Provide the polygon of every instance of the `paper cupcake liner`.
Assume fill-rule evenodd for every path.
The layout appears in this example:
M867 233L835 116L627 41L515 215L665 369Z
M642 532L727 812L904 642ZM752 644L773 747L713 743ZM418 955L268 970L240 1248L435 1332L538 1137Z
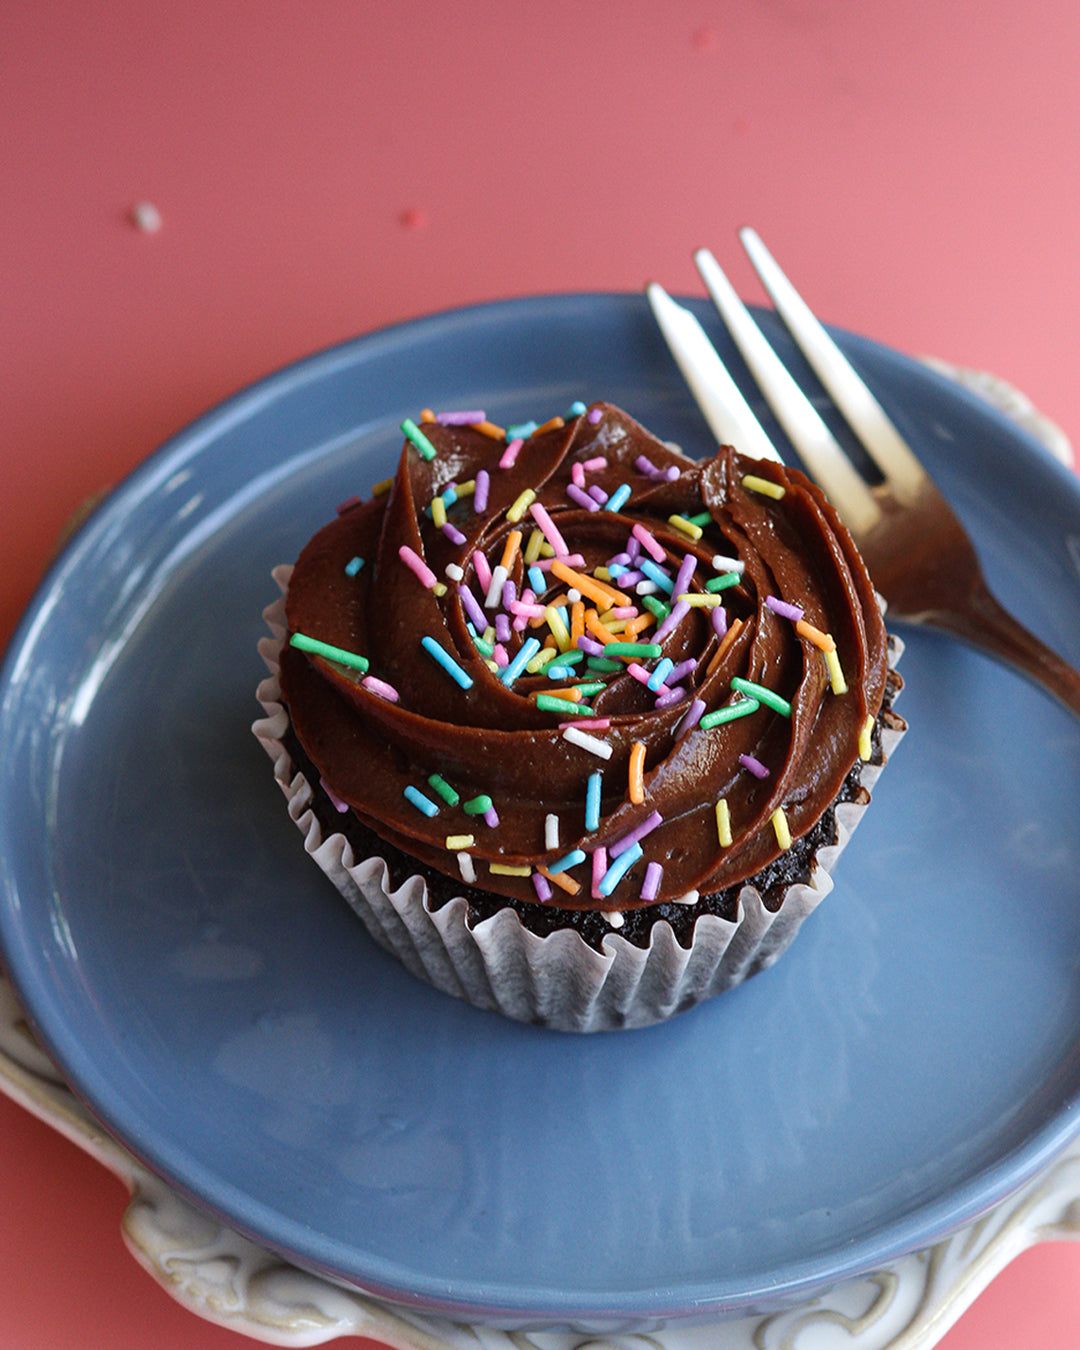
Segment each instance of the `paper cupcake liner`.
M458 896L432 909L425 879L413 874L394 889L385 860L377 856L357 859L349 841L340 831L326 835L312 808L313 788L295 767L283 741L290 725L282 702L277 669L286 632L284 595L292 568L280 567L273 574L284 594L263 614L273 635L258 646L270 673L256 691L266 715L252 729L274 762L274 774L286 797L291 818L304 836L305 848L364 923L371 936L413 974L446 993L514 1019L560 1030L581 1032L640 1027L660 1022L736 985L773 964L792 942L803 922L833 887L831 872L869 802L844 802L836 807L837 841L818 850L810 882L790 885L778 907L767 908L758 889L744 885L734 921L705 913L696 921L690 946L681 945L667 921L654 923L647 948L638 947L613 930L595 950L573 929L562 929L542 937L530 932L510 906L471 926L467 921L468 900ZM882 725L882 747L886 761L906 729L898 718L895 726ZM871 789L884 765L865 764L862 771L862 786ZM901 643L890 641L891 664L900 655Z

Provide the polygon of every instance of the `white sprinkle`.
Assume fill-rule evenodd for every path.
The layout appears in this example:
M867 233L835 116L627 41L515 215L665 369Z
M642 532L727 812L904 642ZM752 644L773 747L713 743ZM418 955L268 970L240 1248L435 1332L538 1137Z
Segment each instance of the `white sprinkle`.
M682 896L677 898L674 902L682 905L691 906L697 904L699 899L699 891L695 889L688 892Z
M655 593L659 590L659 586L655 581L649 580L638 582L635 588L636 593L642 596Z
M601 912L608 923L611 927L617 929L622 927L624 923L624 917L622 912L617 910L608 911L603 909Z
M508 578L508 570L501 563L493 569L491 581L485 599L485 608L492 608L501 604L503 593L503 586Z
M475 884L476 880L476 873L474 864L470 854L463 851L457 854L457 859L462 879L468 884Z
M567 590L567 599L570 604L576 603L582 599L582 593L575 588L572 587Z
M162 228L163 222L162 217L157 207L149 201L141 201L132 207L131 218L136 227L143 233L153 234L158 232Z
M559 848L559 818L557 814L550 813L545 816L545 849L550 850Z
M598 757L606 760L612 756L612 748L610 744L601 740L574 726L569 726L563 729L562 735L564 739Z
M459 564L451 562L445 567L445 574L452 580L456 582L461 582L464 577L464 570Z
M741 574L745 571L745 562L736 558L726 557L722 555L715 555L711 560L712 567L718 572L735 572Z

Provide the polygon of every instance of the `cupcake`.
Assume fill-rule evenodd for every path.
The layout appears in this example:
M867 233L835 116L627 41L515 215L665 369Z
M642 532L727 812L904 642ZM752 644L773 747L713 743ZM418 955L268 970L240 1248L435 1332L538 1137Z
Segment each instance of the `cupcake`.
M271 632L260 647L270 673L257 692L267 716L255 724L309 851L378 941L419 977L478 1006L558 1030L628 1029L664 1020L772 965L829 889L834 864L870 799L869 790L905 727L891 706L901 686L879 599L849 534L819 489L794 468L745 458L729 446L702 463L685 458L612 405L598 404L537 424L497 428L479 412L424 414L403 424L406 439L395 477L347 504L276 577L283 595L266 613Z

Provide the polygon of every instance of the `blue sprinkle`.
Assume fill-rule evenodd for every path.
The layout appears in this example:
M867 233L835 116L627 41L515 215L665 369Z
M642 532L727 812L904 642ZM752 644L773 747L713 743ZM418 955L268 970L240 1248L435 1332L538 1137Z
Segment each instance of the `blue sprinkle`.
M607 870L597 888L602 896L609 897L618 883L633 865L637 861L643 856L643 849L639 843L635 843L618 857Z
M563 857L547 865L547 870L553 874L560 873L586 860L586 852L581 849L574 849Z
M364 565L364 559L358 556L354 556L346 565L344 570L348 576L352 577L357 575Z
M587 410L586 404L579 400L577 400L570 405L567 414L568 417L576 417L584 414Z
M646 686L651 692L657 692L666 679L668 675L674 667L674 662L669 658L665 657L660 661L651 674Z
M506 428L506 440L509 441L519 438L523 440L528 439L538 427L539 424L534 420L529 421Z
M587 782L585 817L585 827L587 831L594 831L599 828L600 818L602 775L601 771L596 771L589 775Z
M421 641L422 646L454 681L463 689L470 689L473 683L472 677L445 651L435 639L429 636L424 636Z
M553 680L571 678L575 673L572 667L564 666L553 663L546 667L546 674L548 678Z
M631 496L631 487L628 483L623 483L612 493L605 504L604 509L611 512L618 512Z
M534 637L529 637L522 645L515 656L499 673L499 677L505 684L509 685L520 676L529 661L540 651L541 645L540 640Z
M656 563L649 559L640 559L639 564L639 570L643 572L660 587L668 593L673 595L674 589L674 582L668 573Z
M528 577L530 586L536 596L542 596L547 588L548 582L545 573L538 567L534 565L529 567L528 572Z
M416 807L426 816L430 818L438 814L439 806L418 789L410 784L403 789L403 794L408 801Z

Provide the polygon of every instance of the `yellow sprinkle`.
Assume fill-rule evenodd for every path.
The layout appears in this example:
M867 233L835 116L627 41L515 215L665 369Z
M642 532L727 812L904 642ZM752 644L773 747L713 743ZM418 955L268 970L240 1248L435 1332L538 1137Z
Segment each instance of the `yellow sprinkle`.
M861 759L865 762L870 760L872 753L872 732L874 725L874 719L872 715L868 715L865 720L861 729L858 742L858 752Z
M494 660L490 658L484 658L484 663L493 674L498 674L500 668Z
M628 625L628 621L619 619L612 619L606 620L600 619L603 625L611 634L620 634L624 633Z
M540 652L526 664L526 671L530 674L538 674L556 655L558 649L554 646L542 648Z
M540 556L540 551L545 540L542 532L537 528L532 530L524 551L524 561L528 566L537 561Z
M580 884L566 872L552 874L544 865L538 865L537 870L551 882L571 895L576 895L581 889Z
M489 644L493 644L496 636L494 626L489 624L485 629L482 635L483 640Z
M523 536L521 530L513 530L508 533L501 560L501 564L509 573L522 541Z
M713 608L723 603L723 595L711 593L684 593L674 598L678 601L683 602L692 607Z
M437 581L431 589L435 595L439 597L444 596L447 592L447 587L445 583Z
M531 867L527 865L523 866L495 863L490 863L489 868L490 872L498 875L517 876L528 877L531 873Z
M458 498L474 494L476 485L475 479L472 479L456 486L456 493Z
M445 502L441 496L437 496L432 499L431 504L432 520L436 527L440 529L446 524L447 519L446 506Z
M635 741L631 749L629 758L628 789L629 798L632 804L639 805L645 801L645 793L643 777L646 748L645 744L639 741Z
M835 641L832 636L823 632L803 619L799 619L795 625L796 632L824 651L835 650Z
M507 520L516 523L521 520L525 512L536 498L536 491L528 487L516 499L506 513Z
M703 532L701 527L682 516L676 514L668 517L668 523L695 542L701 538ZM744 485L748 482L745 476L743 480Z
M842 670L835 646L830 650L824 652L824 658L828 670L833 693L840 696L848 691L848 686Z
M391 490L394 480L392 477L380 481L373 486L372 491L372 495L376 497L384 495Z
M475 842L475 836L472 834L460 834L458 835L447 835L445 841L445 847L449 850L454 851L465 850L473 846Z
M429 408L423 408L420 413L420 420L427 423L434 422L436 419L434 412Z
M719 842L722 847L729 847L733 841L729 808L726 798L721 798L716 802L715 811L717 833Z
M535 436L541 435L549 431L561 428L566 425L564 419L560 416L555 416L537 428L532 434Z
M611 575L609 569L605 566L599 566L594 569L594 577L606 583L611 582Z
M756 475L744 475L741 481L743 486L747 489L770 497L779 500L785 495L786 489L781 485L774 483L769 480Z
M505 439L505 429L485 420L471 425L474 429L494 439Z
M563 653L571 649L570 633L557 608L553 605L545 606L544 617L559 648Z
M790 848L792 841L786 817L782 808L778 807L772 814L771 820L779 847L783 850Z
M570 567L557 559L551 566L551 573L569 585L575 587L586 597L607 608L631 603L630 597L610 586Z

